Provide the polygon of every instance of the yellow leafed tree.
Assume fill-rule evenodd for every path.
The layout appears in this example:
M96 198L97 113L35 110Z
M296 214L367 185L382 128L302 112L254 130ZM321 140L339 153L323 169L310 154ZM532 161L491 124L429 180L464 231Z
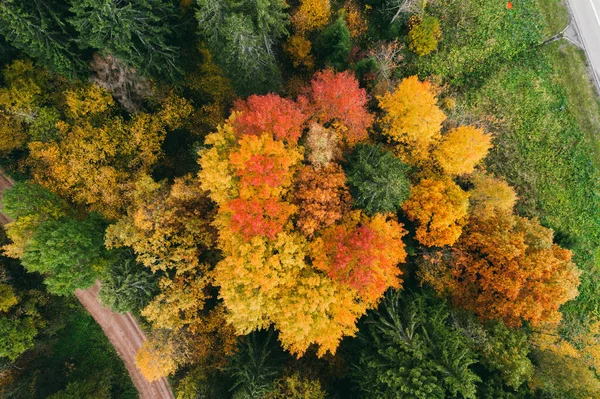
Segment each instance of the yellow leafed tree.
M300 6L292 18L292 23L297 32L304 34L322 28L329 22L331 10L330 0L300 0Z
M465 192L449 178L444 177L440 178L429 178L421 180L412 190L409 198L402 207L410 219L417 223L416 239L425 246L436 246L453 245L461 235L463 225L466 221L469 206L468 193Z
M379 105L385 113L381 120L383 127L383 133L390 138L393 142L398 143L398 152L402 159L408 163L413 164L426 160L429 156L430 147L439 140L442 124L447 117L437 105L436 93L432 85L428 82L421 82L415 75L401 81L394 91L379 98Z
M450 175L456 175L469 174L475 171L475 166L485 158L489 150L492 146L491 140L491 136L485 133L482 129L471 126L461 126L447 132L442 138L441 142L435 150L433 155L444 172Z

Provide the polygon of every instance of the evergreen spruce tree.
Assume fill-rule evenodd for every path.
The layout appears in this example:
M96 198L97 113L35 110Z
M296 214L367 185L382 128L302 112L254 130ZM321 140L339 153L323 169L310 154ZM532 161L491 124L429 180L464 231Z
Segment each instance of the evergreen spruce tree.
M178 60L179 49L168 42L172 34L173 19L175 15L175 9L172 2L160 0L138 0L134 1L108 0L78 0L73 2L70 10L74 15L68 19L78 33L77 42L81 48L98 50L103 53L115 56L142 73L161 76L174 77L179 73Z
M273 43L288 33L286 28L289 17L285 10L287 6L283 0L197 0L199 7L196 15L199 23L199 30L214 57L231 80L236 91L241 95L248 95L252 93L263 93L276 90L281 80L280 72L277 65L273 49Z

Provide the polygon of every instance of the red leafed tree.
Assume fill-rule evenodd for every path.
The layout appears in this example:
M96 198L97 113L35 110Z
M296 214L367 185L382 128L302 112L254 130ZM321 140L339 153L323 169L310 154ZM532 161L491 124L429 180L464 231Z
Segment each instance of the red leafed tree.
M401 273L398 264L405 261L406 255L404 244L401 239L406 233L401 224L393 220L387 220L384 215L378 214L372 218L363 217L359 218L354 212L344 224L330 227L324 231L322 238L316 239L311 248L313 259L313 264L316 268L324 271L333 279L349 286L357 290L364 301L370 304L375 304L389 287L398 288L402 281L400 277Z
M277 234L282 231L284 226L288 219L295 211L295 206L285 202L272 198L262 200L258 199L248 199L236 198L224 206L221 210L228 211L231 215L230 229L234 232L242 235L246 241L256 236L263 236L274 239Z
M346 71L338 73L331 70L323 70L315 74L310 87L310 100L302 96L299 101L310 113L314 114L321 124L329 123L338 128L346 142L351 145L367 138L368 134L367 129L373 124L373 116L366 110L367 100L367 94L365 90L360 88L358 82L351 72Z
M296 143L301 135L307 118L297 103L274 94L268 94L264 95L252 95L246 100L240 100L235 103L235 111L241 112L234 121L234 126L236 133L240 136L246 134L259 136L265 133L272 134L273 138L277 140L285 141L289 143Z

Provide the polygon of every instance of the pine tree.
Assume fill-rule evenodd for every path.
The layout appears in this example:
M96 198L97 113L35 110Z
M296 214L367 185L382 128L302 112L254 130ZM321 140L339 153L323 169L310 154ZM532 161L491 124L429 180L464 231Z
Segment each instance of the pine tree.
M173 25L171 21L175 15L175 9L170 1L152 0L120 1L111 0L80 0L73 2L70 11L74 14L68 21L74 26L78 33L77 42L81 48L91 48L115 56L141 72L174 78L179 72L177 56L179 49L169 43Z

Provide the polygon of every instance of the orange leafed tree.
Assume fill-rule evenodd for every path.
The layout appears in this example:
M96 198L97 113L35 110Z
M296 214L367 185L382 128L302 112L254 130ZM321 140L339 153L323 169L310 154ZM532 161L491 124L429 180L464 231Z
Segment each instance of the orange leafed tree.
M346 176L339 165L332 163L318 170L307 165L299 171L296 181L297 186L294 192L299 211L296 224L302 233L311 237L317 230L331 225L339 220L350 210L351 198L348 189L345 184Z
M562 304L576 297L580 273L571 259L572 253L568 250L561 248L552 242L553 235L551 230L543 227L536 221L523 218L506 213L498 212L492 217L484 219L472 219L451 258L449 265L453 279L450 290L454 302L476 313L483 319L494 319L501 318L510 326L519 327L524 319L534 326L538 326L544 323L557 324L561 318L559 309Z
M246 135L254 135L259 136L265 133L272 134L274 139L284 141L295 144L301 135L307 118L299 107L294 101L283 98L275 94L269 94L265 95L253 95L244 101L240 100L235 103L235 110L239 112L233 123L234 128L239 136Z
M466 220L469 205L468 194L451 180L445 177L439 178L428 178L421 180L412 190L409 198L402 207L410 219L417 223L416 237L419 242L426 246L436 246L453 245L461 235L463 224Z
M447 117L437 105L436 93L433 86L428 81L422 82L415 76L404 79L399 83L394 92L379 97L379 105L384 112L381 121L384 127L383 133L394 141L400 144L398 149L404 161L413 164L428 159L431 145L439 141L442 124Z
M145 378L150 381L155 381L161 378L174 373L180 365L187 364L190 360L189 344L183 335L173 334L171 331L162 329L154 329L137 353L135 360L135 364Z
M352 145L367 138L368 134L367 129L373 124L373 117L367 110L367 94L365 90L360 88L358 82L351 72L346 71L338 73L328 69L316 73L311 82L309 93L310 100L305 97L300 97L299 101L309 113L314 115L317 120L323 125L330 124L337 129L346 144Z
M59 141L34 141L29 143L30 156L28 160L32 168L35 181L77 202L89 205L91 209L102 212L107 218L117 218L122 216L131 199L133 184L138 174L149 174L162 154L161 146L168 129L179 128L192 110L192 106L182 99L174 96L169 97L163 101L161 109L154 114L138 113L128 120L110 115L115 104L109 94L94 86L65 92L68 119L57 123Z
M486 134L482 129L471 126L462 126L451 130L444 135L440 143L434 152L433 155L444 172L451 175L460 175L473 173L476 165L484 159L492 145L491 140L491 136Z
M406 254L402 237L406 232L399 223L380 214L376 215L371 219L354 212L342 225L333 226L324 231L322 237L315 240L311 248L313 264L316 268L325 272L334 280L353 288L359 292L361 299L370 305L376 304L387 289L391 287L398 288L402 281L400 277L401 271L397 265L405 261Z
M239 139L239 149L229 155L229 164L235 169L235 174L239 179L240 198L258 198L262 199L279 196L283 193L285 188L291 185L293 172L292 167L302 159L303 155L299 149L287 149L282 142L275 141L268 133L260 136L246 135Z

